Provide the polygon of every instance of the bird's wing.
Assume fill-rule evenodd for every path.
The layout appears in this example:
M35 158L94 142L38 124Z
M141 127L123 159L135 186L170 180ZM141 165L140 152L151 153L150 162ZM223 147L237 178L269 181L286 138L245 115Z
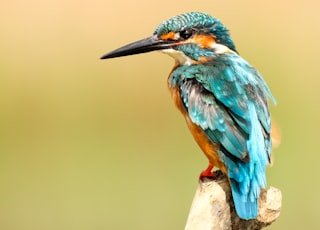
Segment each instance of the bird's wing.
M200 126L212 142L219 143L226 153L243 161L247 161L252 157L249 153L250 147L250 139L254 138L256 127L264 137L264 142L262 144L269 157L271 153L271 144L269 135L271 127L267 99L268 96L273 98L266 84L258 72L239 56L234 53L221 55L213 61L203 64L199 64L187 67L181 67L174 72L172 79L180 79L179 85L181 98L192 122ZM175 77L176 74L181 75Z

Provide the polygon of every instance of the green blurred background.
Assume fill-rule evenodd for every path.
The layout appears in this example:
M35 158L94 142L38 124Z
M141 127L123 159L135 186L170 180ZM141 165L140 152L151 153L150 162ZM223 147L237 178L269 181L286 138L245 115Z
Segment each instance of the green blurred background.
M198 173L206 167L207 161L189 134L183 118L174 107L167 89L166 80L173 65L173 59L158 52L104 61L99 60L100 56L122 45L151 35L155 26L174 15L189 11L204 11L221 19L230 29L240 54L262 73L278 101L278 105L271 108L273 116L281 128L283 142L275 152L275 164L268 172L268 184L282 189L283 195L283 208L280 218L268 229L317 229L320 216L319 208L320 200L318 193L320 186L318 177L319 161L318 149L319 141L319 42L319 2L315 0L297 1L234 1L228 0L182 1L110 0L104 1L20 0L5 0L0 3L0 169L0 230L103 229L183 229L197 184Z

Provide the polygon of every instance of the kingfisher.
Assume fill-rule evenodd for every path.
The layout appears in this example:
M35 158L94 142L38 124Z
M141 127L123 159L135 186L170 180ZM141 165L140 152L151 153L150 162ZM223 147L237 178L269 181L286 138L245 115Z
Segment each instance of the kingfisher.
M205 13L197 12L190 12L175 16L165 21L155 28L153 35L144 39L131 43L106 54L100 59L106 59L149 52L157 50L170 55L175 59L175 64L167 80L168 87L175 104L182 114L195 140L208 159L210 166L200 174L200 179L215 176L213 169L218 168L228 177L237 215L243 219L255 219L258 215L258 202L261 189L266 187L266 168L270 161L272 149L271 130L271 120L269 110L269 99L276 103L275 99L260 73L244 59L238 53L228 30L219 20Z

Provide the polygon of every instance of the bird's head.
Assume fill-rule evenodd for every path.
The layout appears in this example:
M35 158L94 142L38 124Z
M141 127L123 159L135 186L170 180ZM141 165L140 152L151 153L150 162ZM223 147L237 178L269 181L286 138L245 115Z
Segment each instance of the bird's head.
M152 36L127 45L113 51L101 57L101 59L113 58L159 50L169 54L176 59L179 64L189 64L203 62L214 58L216 54L231 51L236 52L235 46L230 36L228 29L217 19L207 14L196 12L191 12L176 16L164 22L157 27L156 28Z

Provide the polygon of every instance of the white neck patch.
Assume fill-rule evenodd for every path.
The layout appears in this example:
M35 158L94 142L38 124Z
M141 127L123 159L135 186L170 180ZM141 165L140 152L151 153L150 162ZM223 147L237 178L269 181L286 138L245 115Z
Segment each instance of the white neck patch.
M217 54L221 54L230 52L234 52L231 50L226 46L221 44L215 43L214 42L211 46L211 47L214 51Z

